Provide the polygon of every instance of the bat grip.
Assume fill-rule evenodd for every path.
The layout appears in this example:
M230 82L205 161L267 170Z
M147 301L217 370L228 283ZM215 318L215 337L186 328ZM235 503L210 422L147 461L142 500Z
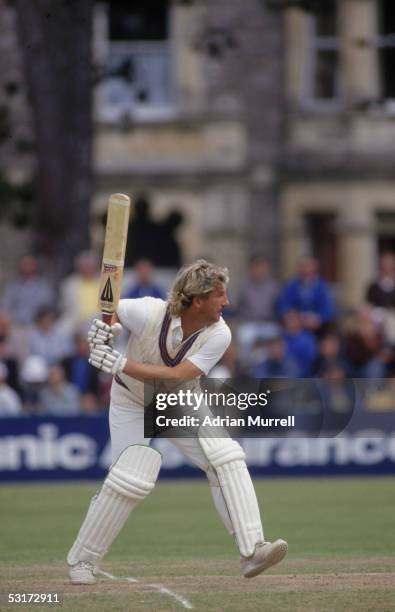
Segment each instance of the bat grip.
M103 322L111 326L112 318L112 313L108 313L102 312L101 317Z

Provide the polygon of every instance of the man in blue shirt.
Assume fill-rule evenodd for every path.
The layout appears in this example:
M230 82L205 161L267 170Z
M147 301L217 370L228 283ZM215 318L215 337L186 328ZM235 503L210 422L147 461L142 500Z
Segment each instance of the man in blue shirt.
M134 267L134 270L136 274L136 282L125 294L124 298L134 299L146 297L151 297L163 299L166 299L163 290L153 279L153 265L149 260L143 259L137 262Z
M323 325L330 322L335 317L335 307L333 298L328 283L319 276L319 262L313 257L306 257L301 262L298 276L285 283L280 293L277 306L278 314L280 318L289 310L297 310L301 315L303 327L314 332L318 331Z

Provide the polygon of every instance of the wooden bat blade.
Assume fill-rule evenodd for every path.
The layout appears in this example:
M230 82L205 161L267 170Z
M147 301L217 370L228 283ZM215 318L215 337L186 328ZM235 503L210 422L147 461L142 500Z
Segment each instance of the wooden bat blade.
M98 305L102 313L103 320L108 323L116 309L120 298L129 221L130 209L130 200L128 196L123 194L114 194L110 196L108 204L108 212L104 245Z

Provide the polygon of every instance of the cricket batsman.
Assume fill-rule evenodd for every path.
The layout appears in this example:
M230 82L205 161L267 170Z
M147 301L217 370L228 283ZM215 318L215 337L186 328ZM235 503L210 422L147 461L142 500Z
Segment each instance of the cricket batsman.
M144 437L144 382L159 380L189 384L198 383L199 377L206 375L220 359L231 341L231 331L221 316L223 308L229 304L226 291L228 280L228 271L202 259L180 268L167 301L150 297L120 300L111 326L97 319L93 321L88 336L91 351L89 362L102 371L113 374L109 419L111 439L112 465L100 491L93 498L77 537L68 554L69 573L72 584L93 584L102 559L125 523L130 513L149 493L155 485L161 465L161 454L150 446L150 438ZM287 552L287 543L281 539L272 543L265 541L256 495L245 461L245 455L240 445L230 438L215 438L201 435L195 438L175 438L171 440L192 462L207 474L215 506L226 528L234 538L240 553L241 572L247 578L253 577L282 560ZM110 342L122 326L131 333L124 355L113 349Z

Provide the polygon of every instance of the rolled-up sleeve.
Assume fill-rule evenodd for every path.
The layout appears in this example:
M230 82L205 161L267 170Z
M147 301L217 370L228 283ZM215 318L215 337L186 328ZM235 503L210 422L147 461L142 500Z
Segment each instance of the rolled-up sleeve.
M117 309L117 315L123 327L130 331L134 336L139 337L143 331L148 318L148 316L150 309L150 298L139 298L135 299L124 299L120 300Z
M203 372L207 375L212 368L216 365L223 355L231 342L231 333L229 328L226 326L209 336L208 338L195 354L186 358L190 361Z

